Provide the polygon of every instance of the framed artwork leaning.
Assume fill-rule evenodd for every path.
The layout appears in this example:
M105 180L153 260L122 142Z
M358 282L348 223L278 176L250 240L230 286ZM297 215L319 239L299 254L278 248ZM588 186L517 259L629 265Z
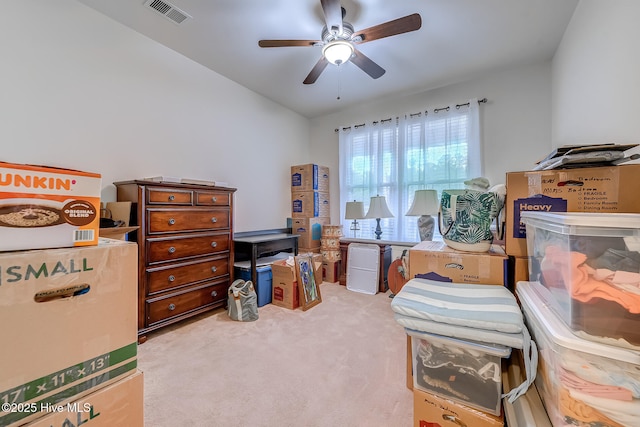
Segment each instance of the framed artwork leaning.
M298 282L299 298L300 307L305 311L321 302L321 293L314 274L314 267L312 255L300 255L295 257L295 265Z

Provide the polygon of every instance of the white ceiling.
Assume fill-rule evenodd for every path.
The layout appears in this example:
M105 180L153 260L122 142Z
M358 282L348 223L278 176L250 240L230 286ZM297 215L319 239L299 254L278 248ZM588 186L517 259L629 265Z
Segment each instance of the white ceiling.
M414 13L420 13L423 27L416 31L372 41L358 46L359 50L387 71L376 81L350 62L339 67L330 64L313 85L303 85L303 81L321 56L321 47L295 47L259 48L257 42L261 39L289 39L320 40L324 19L319 0L162 0L193 16L179 25L145 6L145 0L77 0L82 3L248 88L309 118L320 116L385 96L421 92L468 79L492 70L538 62L551 59L579 0L341 0L346 12L345 21L350 22L357 31Z

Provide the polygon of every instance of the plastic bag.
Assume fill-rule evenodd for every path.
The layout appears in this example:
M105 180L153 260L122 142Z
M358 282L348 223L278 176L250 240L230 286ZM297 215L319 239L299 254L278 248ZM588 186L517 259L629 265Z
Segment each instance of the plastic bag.
M257 293L252 282L239 279L233 282L228 291L228 314L231 319L239 321L254 321L258 319Z

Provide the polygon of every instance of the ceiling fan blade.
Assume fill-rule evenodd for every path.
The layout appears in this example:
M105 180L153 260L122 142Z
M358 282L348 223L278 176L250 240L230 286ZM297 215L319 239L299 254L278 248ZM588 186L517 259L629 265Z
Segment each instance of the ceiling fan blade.
M334 28L337 32L337 34L341 34L343 29L342 10L339 0L321 0L321 4L325 18L326 26L330 33Z
M320 41L308 40L260 40L258 43L259 46L264 48L277 47L302 46L314 46L318 43L322 43Z
M395 35L414 31L420 29L422 21L419 14L414 14L403 17L356 32L352 37L352 39L361 38L361 41L354 41L358 43L363 43Z
M313 84L318 78L322 72L328 64L328 62L324 56L319 60L305 79L303 83L306 84Z
M378 78L385 74L385 70L357 49L354 49L354 56L350 59L353 63L374 79Z

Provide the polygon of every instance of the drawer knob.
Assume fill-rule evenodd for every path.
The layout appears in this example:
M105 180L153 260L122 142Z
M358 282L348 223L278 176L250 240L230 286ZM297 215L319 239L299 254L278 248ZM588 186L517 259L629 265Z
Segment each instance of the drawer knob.
M215 290L211 292L211 296L214 297L216 297L218 295L217 290L216 292Z
M170 305L169 303L168 309L171 311L175 310L176 307L175 304L171 303Z
M171 254L175 253L176 249L176 248L172 246L172 248L171 246L168 250L168 252Z
M215 196L212 197L212 202L215 202L213 203L217 202L217 197Z
M174 275L170 275L168 278L169 281L171 282L175 281L175 277Z
M216 246L217 248L217 241L216 243L215 241L211 243L211 247L215 248Z
M169 194L168 200L170 201L174 201L175 199L175 195L171 194L170 196Z
M211 271L215 273L217 271L217 267L216 266L212 266L211 269Z
M218 218L214 217L211 219L212 223L216 223L217 221L217 219Z
M174 218L170 218L168 221L169 226L170 225L174 225L176 221L175 220Z

